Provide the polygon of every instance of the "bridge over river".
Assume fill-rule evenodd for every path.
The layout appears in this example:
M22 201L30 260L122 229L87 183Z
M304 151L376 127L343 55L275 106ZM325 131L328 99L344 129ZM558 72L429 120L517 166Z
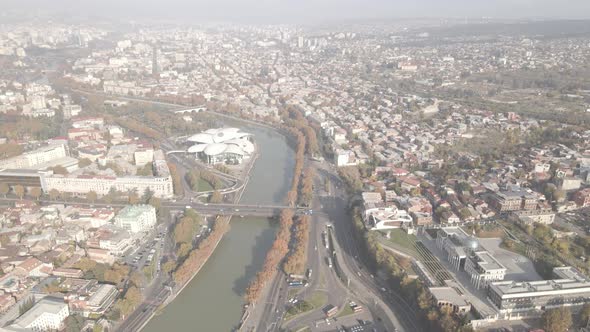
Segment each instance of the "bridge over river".
M176 211L191 208L202 214L240 216L245 216L268 217L278 216L283 209L293 210L295 215L310 215L314 212L308 208L302 207L294 207L278 205L262 205L240 204L219 204L197 203L184 204L180 203L168 203L162 205Z

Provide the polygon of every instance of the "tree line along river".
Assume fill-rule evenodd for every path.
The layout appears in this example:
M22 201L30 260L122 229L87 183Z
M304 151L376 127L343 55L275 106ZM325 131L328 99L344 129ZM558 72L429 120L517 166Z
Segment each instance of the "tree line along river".
M175 300L166 307L161 314L154 317L142 331L148 332L179 331L230 331L237 327L241 316L244 303L244 293L250 281L262 267L266 254L274 241L275 228L268 218L234 217L231 223L231 229L224 237L213 254L196 276ZM250 125L241 125L233 121L227 125L239 127L244 131L252 133L257 146L259 155L250 174L250 178L240 203L251 204L283 204L292 180L294 163L294 150L289 146L286 138L274 130Z

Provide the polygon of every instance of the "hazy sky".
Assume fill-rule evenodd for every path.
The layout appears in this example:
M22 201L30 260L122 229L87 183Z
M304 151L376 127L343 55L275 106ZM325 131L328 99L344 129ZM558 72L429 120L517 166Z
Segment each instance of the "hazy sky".
M344 19L419 17L480 17L485 16L495 18L590 18L590 0L1 0L3 8L55 9L85 16L90 15L161 18L166 19L197 19L283 22L313 22Z

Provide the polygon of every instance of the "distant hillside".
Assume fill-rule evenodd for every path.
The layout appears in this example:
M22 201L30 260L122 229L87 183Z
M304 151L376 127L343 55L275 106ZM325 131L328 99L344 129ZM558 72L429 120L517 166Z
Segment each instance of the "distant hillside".
M465 24L446 27L431 28L413 31L416 32L428 32L432 38L446 38L476 36L496 36L500 35L511 36L525 36L541 38L557 38L583 36L590 35L590 20L554 20L552 21L531 21L515 23L497 23L475 24Z

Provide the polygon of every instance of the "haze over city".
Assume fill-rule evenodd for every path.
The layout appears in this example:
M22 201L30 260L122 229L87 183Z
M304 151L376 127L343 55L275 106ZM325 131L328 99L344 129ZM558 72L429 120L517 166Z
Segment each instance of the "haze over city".
M93 1L58 0L54 1L32 0L19 1L7 0L2 4L4 9L24 9L30 11L47 10L55 12L87 16L164 19L196 23L197 20L214 21L233 21L251 23L297 23L301 24L322 23L343 20L387 19L404 18L476 18L511 19L534 18L586 19L590 17L590 2L583 0L569 0L565 1L547 0L495 0L491 1L477 0L422 0L412 1L390 0L222 0L218 1L206 0L175 0L167 1L115 0Z
M590 2L578 0L339 0L118 0L3 0L0 15L0 331L129 332L193 331L286 332L589 332L590 321Z

